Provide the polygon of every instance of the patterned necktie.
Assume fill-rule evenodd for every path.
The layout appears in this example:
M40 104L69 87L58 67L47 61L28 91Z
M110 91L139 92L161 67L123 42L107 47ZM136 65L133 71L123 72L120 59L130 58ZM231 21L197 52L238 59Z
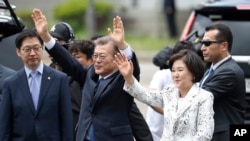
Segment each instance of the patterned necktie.
M214 70L211 66L210 68L204 79L203 79L201 84L200 82L200 87L202 87L207 78L214 72Z
M30 74L30 79L31 79L29 87L30 88L30 92L32 97L35 109L37 109L37 106L39 97L40 87L39 78L38 78L40 74L38 71L32 71Z

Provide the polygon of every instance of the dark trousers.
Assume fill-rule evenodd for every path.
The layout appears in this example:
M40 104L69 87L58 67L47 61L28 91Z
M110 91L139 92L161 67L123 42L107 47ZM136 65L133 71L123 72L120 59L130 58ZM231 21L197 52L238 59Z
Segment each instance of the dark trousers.
M215 133L213 136L212 140L210 141L229 141L230 136L230 132L229 131L225 131L223 132Z

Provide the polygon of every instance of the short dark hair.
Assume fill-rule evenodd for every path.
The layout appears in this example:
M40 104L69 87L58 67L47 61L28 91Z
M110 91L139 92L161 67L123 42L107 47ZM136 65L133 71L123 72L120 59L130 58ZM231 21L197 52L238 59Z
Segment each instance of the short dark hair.
M195 51L195 49L194 45L191 41L187 41L185 40L183 41L178 41L173 48L173 54L175 54L184 49L186 49L190 50Z
M80 52L86 55L88 60L93 58L92 57L92 56L94 52L95 46L95 45L92 41L88 40L75 40L69 45L69 49L70 53L76 52Z
M183 61L186 65L189 71L192 73L194 77L193 82L199 82L203 76L203 75L205 71L205 67L203 62L201 58L195 52L190 50L184 49L175 54L171 57L169 63L170 69L172 72L172 68L175 61L179 60L183 60Z
M42 39L39 35L35 29L24 29L16 38L15 42L16 46L16 48L20 49L22 45L24 39L29 38L36 37L39 41L42 46L44 45L44 43Z
M228 42L228 48L229 52L231 51L233 40L233 36L231 30L227 25L217 22L213 24L207 27L206 26L206 31L214 30L218 30L219 31L217 35L216 34L216 39L220 41L223 41Z

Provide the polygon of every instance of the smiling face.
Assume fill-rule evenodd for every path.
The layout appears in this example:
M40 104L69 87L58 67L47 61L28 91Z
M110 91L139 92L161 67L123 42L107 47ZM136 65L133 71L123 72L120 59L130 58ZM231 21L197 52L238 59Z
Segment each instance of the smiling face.
M193 80L194 78L193 74L189 71L187 66L184 62L183 59L177 59L179 60L175 60L173 64L171 72L172 76L172 80L173 80L176 87L181 91L188 91L190 89L193 84Z
M39 41L37 37L25 37L27 38L23 39L22 43L20 47L21 48L16 48L17 55L23 60L25 66L33 70L37 68L39 65L42 59L43 51L43 47Z
M93 61L95 70L95 73L100 75L103 77L107 76L108 75L113 73L118 70L118 69L114 62L113 62L115 58L114 57L114 56L119 50L117 46L113 40L108 36L98 38L95 42L95 47L94 52L92 56Z
M113 63L114 59L114 51L112 46L111 48L111 44L106 44L104 45L97 45L94 52L93 57L94 66L95 70L95 73L101 75L103 77L104 77L118 70L115 64Z

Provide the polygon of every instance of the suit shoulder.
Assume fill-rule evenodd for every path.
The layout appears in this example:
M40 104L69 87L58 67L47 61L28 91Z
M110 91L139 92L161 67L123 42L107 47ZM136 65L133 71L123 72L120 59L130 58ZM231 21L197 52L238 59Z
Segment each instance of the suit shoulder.
M46 66L45 69L45 71L52 73L54 73L56 75L66 77L67 75L65 73L50 67Z
M228 61L224 63L228 65L222 65L224 68L229 69L240 69L241 71L241 68L238 64L234 59L231 59ZM231 67L228 67L229 66Z
M244 71L242 69L237 63L235 60L231 59L228 61L227 61L221 65L219 67L218 65L218 70L220 73L227 74L234 74L238 76L239 75L244 75Z

